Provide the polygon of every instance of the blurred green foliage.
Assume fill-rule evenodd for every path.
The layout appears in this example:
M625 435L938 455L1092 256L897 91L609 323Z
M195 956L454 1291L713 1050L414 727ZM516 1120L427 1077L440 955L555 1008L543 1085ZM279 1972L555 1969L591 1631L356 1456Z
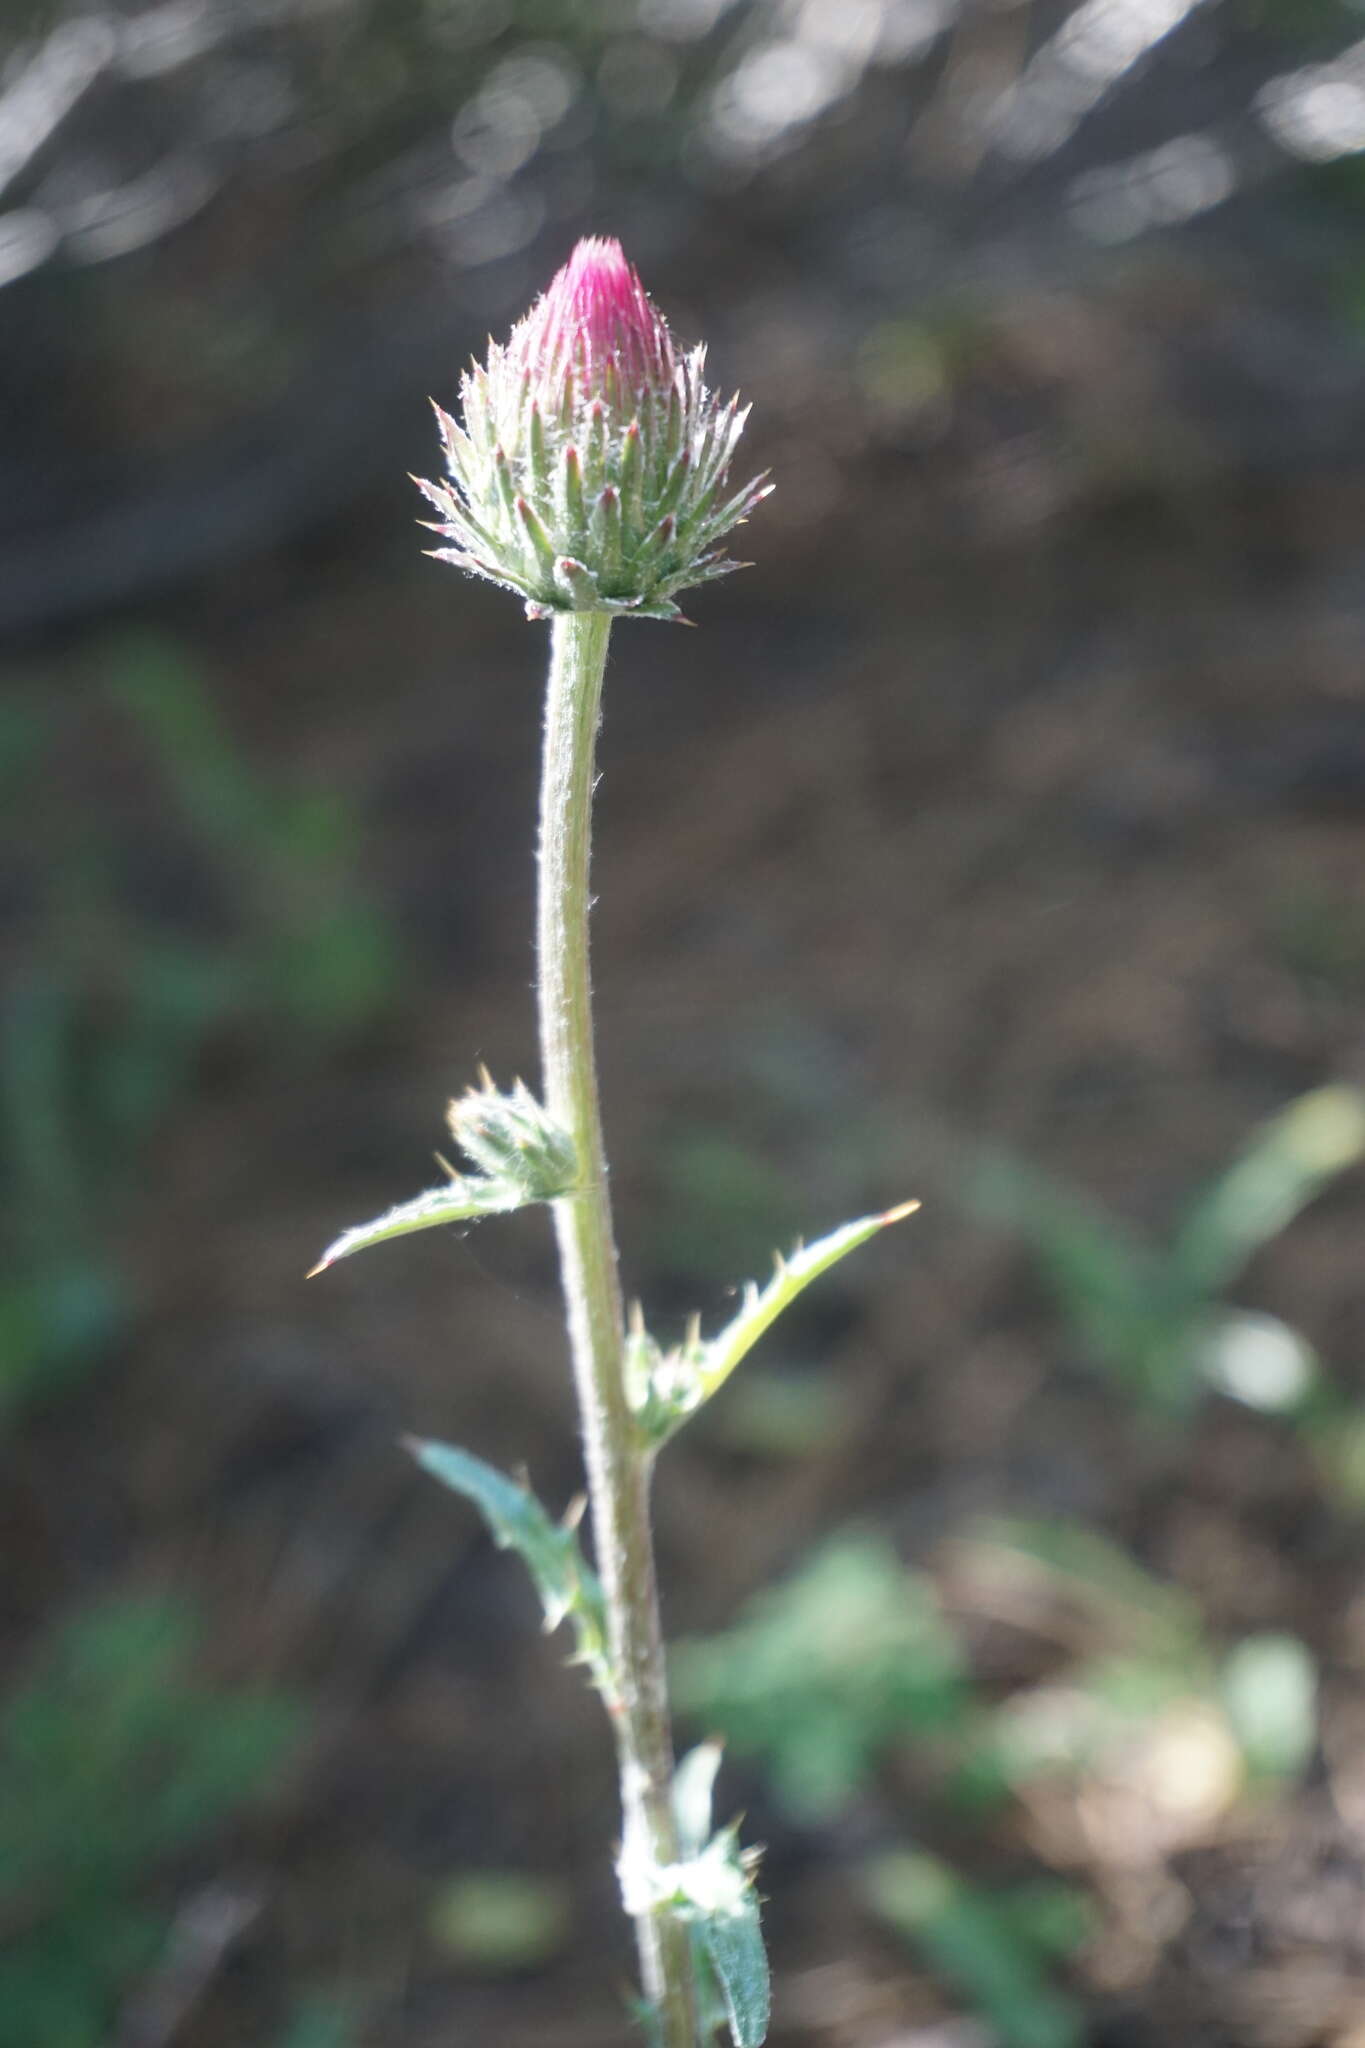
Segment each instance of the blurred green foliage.
M124 1598L107 1602L57 1631L28 1680L9 1696L0 1725L0 1921L6 1936L0 1959L0 2048L102 2048L124 1995L156 1964L172 1917L159 1881L175 1862L205 1846L256 1795L299 1737L301 1720L293 1704L276 1693L213 1690L193 1673L197 1631L191 1611L172 1599Z
M92 685L65 708L17 694L0 723L0 779L12 832L43 843L50 762L59 757L68 722L114 706L190 833L191 877L170 877L171 909L140 899L124 880L118 820L98 807L61 806L60 837L36 877L19 973L0 1020L0 1229L6 1276L0 1283L0 1417L77 1381L117 1338L131 1307L116 1248L117 1234L137 1193L148 1142L192 1086L203 1052L226 1031L247 1029L278 1059L318 1054L368 1028L389 1000L397 977L394 941L358 877L357 822L344 802L329 793L277 789L252 769L223 726L204 678L171 640L139 634L114 643L96 663Z
M1247 1637L1225 1653L1211 1641L1196 1603L1180 1590L1155 1580L1114 1544L1094 1533L1062 1522L1018 1519L983 1525L970 1540L976 1574L984 1580L996 1572L1017 1614L1042 1604L1065 1619L1061 1631L1075 1647L1066 1670L1009 1701L992 1716L986 1742L1001 1783L1019 1786L1040 1773L1078 1777L1131 1754L1132 1743L1173 1711L1201 1710L1239 1790L1271 1789L1295 1777L1311 1756L1317 1729L1316 1671L1308 1649L1294 1637L1276 1634Z
M542 1968L562 1952L570 1930L570 1904L561 1883L522 1872L480 1869L449 1877L432 1906L429 1923L434 1941L451 1957L472 1970L497 1977Z
M672 1669L678 1706L744 1756L758 1757L783 1808L805 1825L829 1825L867 1794L885 1765L904 1750L932 1759L934 1794L920 1824L956 1832L964 1811L1051 1783L1075 1805L1118 1773L1127 1795L1163 1803L1176 1772L1180 1791L1221 1804L1292 1783L1311 1755L1317 1731L1316 1669L1306 1646L1283 1633L1246 1638L1226 1653L1211 1641L1197 1606L1182 1591L1154 1580L1106 1538L1063 1523L1016 1521L982 1526L959 1544L954 1577L978 1595L983 1609L1070 1651L1063 1667L997 1701L972 1680L965 1644L941 1611L933 1582L904 1568L884 1540L857 1532L837 1536L780 1585L759 1595L730 1631L676 1646ZM976 1882L919 1847L889 1851L866 1862L860 1880L871 1910L904 1936L929 1967L986 2019L1005 2048L1070 2048L1083 2037L1078 2008L1053 1988L1053 1969L1087 1939L1097 1912L1081 1892L1047 1878L1003 1886Z
M793 1815L809 1825L836 1817L865 1786L877 1758L893 1738L941 1733L957 1727L970 1699L964 1662L928 1582L905 1571L888 1543L872 1533L843 1534L817 1551L793 1578L758 1597L731 1630L714 1638L681 1642L672 1653L672 1684L678 1707L721 1729L737 1753L763 1755L779 1798Z
M1288 40L1296 47L1311 47L1315 42L1332 46L1351 33L1360 16L1353 0L1251 0L1246 13L1257 25Z
M710 1440L725 1450L771 1462L798 1461L848 1435L855 1424L857 1408L856 1391L829 1374L810 1369L791 1371L751 1363L726 1389L725 1399L707 1411Z
M919 1851L895 1851L871 1860L864 1874L865 1891L873 1910L905 1939L943 1979L966 1994L976 2011L990 2021L1003 2048L1078 2048L1086 2033L1080 2007L1050 1986L1049 1968L1078 1949L1090 1932L1091 1916L1085 1897L1074 1888L1054 1883L1022 1885L998 1893L966 1882L938 1859Z
M219 990L240 1008L253 1006L310 1044L344 1037L369 1024L391 995L397 966L389 930L369 900L357 873L358 822L345 800L330 790L278 790L263 779L232 742L202 676L174 643L161 636L137 636L115 647L104 665L108 695L132 723L238 914L215 958L228 986Z
M1354 1002L1365 992L1365 910L1358 893L1332 888L1299 886L1281 899L1273 911L1271 935L1279 955L1296 977L1310 988ZM1352 309L1360 325L1365 326L1365 267L1356 274L1355 289L1359 299Z
M760 1269L769 1259L772 1244L790 1241L802 1224L797 1192L775 1167L731 1130L699 1123L664 1135L658 1146L659 1186L650 1219L650 1257L655 1269L684 1275L690 1281L732 1284L736 1272Z
M352 2048L357 2038L355 2020L349 2010L324 1997L306 1997L275 2043L275 2048Z
M1114 1374L1136 1397L1162 1411L1185 1414L1211 1388L1261 1410L1315 1416L1323 1406L1339 1410L1306 1340L1276 1317L1228 1307L1223 1298L1256 1253L1278 1236L1333 1180L1365 1157L1365 1093L1338 1083L1299 1096L1259 1128L1228 1167L1197 1195L1165 1248L1150 1248L1094 1199L1000 1153L981 1161L967 1179L964 1196L976 1216L1016 1232L1027 1243L1061 1310L1081 1339L1087 1357Z
M1317 1671L1308 1650L1297 1638L1281 1633L1269 1633L1242 1641L1228 1656L1221 1672L1220 1693L1250 1776L1264 1783L1290 1778L1307 1765L1317 1734Z

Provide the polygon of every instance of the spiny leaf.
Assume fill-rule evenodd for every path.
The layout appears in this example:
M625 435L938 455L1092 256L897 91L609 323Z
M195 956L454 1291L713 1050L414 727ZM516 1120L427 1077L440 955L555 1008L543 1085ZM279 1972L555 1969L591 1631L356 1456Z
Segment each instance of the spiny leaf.
M710 1399L776 1319L806 1287L883 1228L915 1212L921 1205L912 1200L881 1214L846 1224L786 1259L777 1256L773 1278L761 1292L751 1285L740 1311L723 1332L706 1346L707 1358L701 1381L701 1400Z
M374 1244L438 1226L512 1211L526 1204L525 1192L511 1183L486 1180L481 1177L454 1176L447 1185L431 1189L406 1202L398 1204L374 1220L344 1231L329 1245L307 1277L315 1276L340 1260Z
M313 1270L314 1274L357 1251L395 1237L446 1224L510 1211L539 1202L553 1200L573 1190L577 1172L573 1143L520 1080L507 1092L498 1091L486 1069L480 1069L479 1084L449 1105L448 1122L459 1147L480 1171L465 1176L448 1167L449 1185L428 1191L337 1237Z
M846 1224L787 1258L776 1255L774 1276L763 1290L749 1282L738 1314L716 1338L703 1342L693 1327L682 1347L663 1356L640 1327L631 1334L643 1360L652 1346L655 1360L650 1371L650 1388L639 1408L643 1425L656 1445L664 1442L723 1385L739 1364L780 1315L806 1287L883 1228L915 1212L921 1204L912 1200L885 1212Z
M757 1902L750 1887L745 1906L737 1913L709 1915L700 1926L702 1945L722 1990L735 2048L760 2048L766 2037L770 2013L770 1986L767 1959L762 1939Z
M727 2023L735 2048L760 2048L766 2037L770 2011L769 1972L761 1935L759 1905L752 1877L760 1852L740 1849L736 1825L717 1831L705 1844L665 1867L651 1863L647 1856L632 1859L625 1846L617 1866L629 1912L669 1911L688 1927L695 1951L699 1951L719 1996L701 2017L707 2039L720 2024ZM684 1761L683 1776L691 1772L697 1782L683 1789L682 1805L695 1808L688 1820L695 1823L702 1802L709 1806L710 1782L719 1758L719 1747L705 1744Z
M573 1621L578 1640L576 1660L586 1664L596 1686L609 1698L613 1690L606 1648L605 1611L600 1583L583 1556L572 1522L555 1522L530 1489L465 1450L430 1440L409 1439L407 1446L424 1470L475 1504L499 1548L516 1550L527 1567L541 1599L547 1632L555 1629L567 1618Z
M770 2014L769 1970L761 1934L759 1904L751 1875L758 1852L740 1850L736 1826L718 1831L700 1852L675 1866L670 1874L673 1909L692 1926L694 1937L714 1975L735 2048L760 2048L766 2036Z

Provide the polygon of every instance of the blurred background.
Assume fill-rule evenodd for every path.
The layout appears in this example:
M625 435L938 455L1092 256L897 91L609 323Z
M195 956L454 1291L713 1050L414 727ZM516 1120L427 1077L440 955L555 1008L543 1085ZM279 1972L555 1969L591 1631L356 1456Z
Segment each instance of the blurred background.
M549 1236L542 1213L388 1245L304 1285L331 1236L431 1182L443 1104L482 1060L533 1077L531 842L543 639L506 595L423 560L409 472L435 465L427 395L452 404L461 363L522 311L583 231L619 234L681 336L709 338L716 381L754 400L747 457L779 482L743 539L758 566L692 601L699 632L624 625L614 638L599 801L596 948L606 1111L627 1277L665 1339L698 1307L711 1324L778 1245L913 1194L925 1207L814 1288L663 1462L657 1524L684 1739L728 1735L720 1801L765 1843L778 2048L1361 2048L1365 2041L1365 1109L1360 1007L1365 988L1365 21L1347 0L7 0L0 82L0 764L5 990L0 1046L0 1646L0 2048L625 2048L631 1955L613 1895L614 1774L596 1703L540 1635L522 1570L395 1447L413 1429L529 1472L556 1508L580 1483Z

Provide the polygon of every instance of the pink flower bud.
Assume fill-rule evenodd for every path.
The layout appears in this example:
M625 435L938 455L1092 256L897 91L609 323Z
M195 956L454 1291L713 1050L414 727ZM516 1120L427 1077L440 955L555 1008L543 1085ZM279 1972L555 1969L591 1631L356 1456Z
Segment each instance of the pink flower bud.
M491 344L486 365L474 365L461 381L462 424L438 411L450 482L419 486L441 515L435 527L451 544L437 555L522 593L532 617L560 610L590 610L676 619L675 593L741 566L724 558L714 543L749 514L769 488L760 477L733 493L728 486L728 467L748 413L733 399L723 407L704 385L705 347L681 353L614 238L584 239L504 345Z
M556 401L567 373L572 372L584 394L606 396L610 370L616 370L619 394L632 403L646 391L667 392L677 368L669 327L650 302L636 273L615 238L582 239L539 301L514 329L507 347L508 364L529 374L543 403Z

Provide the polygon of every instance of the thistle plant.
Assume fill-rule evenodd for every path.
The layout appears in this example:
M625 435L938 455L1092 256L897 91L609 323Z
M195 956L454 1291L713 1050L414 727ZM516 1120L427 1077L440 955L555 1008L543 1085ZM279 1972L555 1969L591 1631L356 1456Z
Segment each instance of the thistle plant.
M740 1849L736 1827L711 1828L711 1794L720 1751L706 1744L675 1769L650 1521L650 1481L659 1449L718 1389L791 1300L813 1279L915 1204L849 1224L777 1263L766 1287L748 1286L729 1326L707 1340L694 1319L681 1342L667 1347L650 1334L640 1309L624 1315L598 1101L589 978L589 856L595 748L609 635L614 617L677 619L677 594L736 568L717 545L768 493L762 477L733 490L727 476L747 412L707 390L704 347L681 352L615 240L583 240L530 313L462 379L460 422L436 408L448 478L419 486L438 515L438 557L517 592L532 619L551 621L539 831L538 996L542 1078L539 1098L520 1082L501 1093L487 1075L449 1111L452 1134L464 1160L441 1185L336 1238L315 1271L370 1245L423 1229L545 1202L553 1209L585 1460L594 1564L583 1554L574 1511L557 1521L528 1489L462 1449L424 1441L410 1446L425 1470L475 1503L498 1543L523 1555L543 1604L547 1629L572 1625L578 1660L603 1699L616 1740L622 1813L618 1870L624 1906L634 1922L643 1990L641 2016L654 2048L707 2048L725 2028L738 2048L757 2048L767 2034L769 1994L751 1851Z

